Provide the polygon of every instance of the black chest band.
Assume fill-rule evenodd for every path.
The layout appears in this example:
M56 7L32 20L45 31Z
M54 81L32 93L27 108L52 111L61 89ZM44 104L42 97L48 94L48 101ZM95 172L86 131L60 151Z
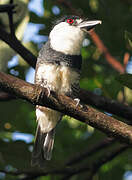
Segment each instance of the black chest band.
M50 46L50 40L48 40L45 45L44 45L40 51L39 56L40 61L44 60L44 61L49 63L56 64L64 66L67 66L75 69L80 71L81 70L82 60L82 56L80 55L66 55L60 52L53 50Z

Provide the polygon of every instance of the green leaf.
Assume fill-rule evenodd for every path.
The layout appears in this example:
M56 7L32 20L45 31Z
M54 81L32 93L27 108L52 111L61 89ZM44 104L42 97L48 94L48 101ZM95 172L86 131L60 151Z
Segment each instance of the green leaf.
M125 31L125 38L127 42L131 48L132 50L132 33L128 32L129 31Z
M131 89L132 89L132 74L123 74L119 76L115 79L118 81L125 86L126 86Z

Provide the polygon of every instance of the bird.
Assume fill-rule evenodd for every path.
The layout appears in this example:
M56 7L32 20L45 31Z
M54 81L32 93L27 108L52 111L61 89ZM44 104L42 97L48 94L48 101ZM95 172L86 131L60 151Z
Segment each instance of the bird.
M102 23L100 20L89 20L86 18L82 18L78 16L74 15L65 15L55 21L53 26L49 34L48 40L42 47L39 53L37 60L35 75L35 84L43 87L47 88L50 96L50 91L54 91L58 93L64 94L68 96L72 96L76 100L78 100L77 95L79 88L79 84L82 62L81 49L83 41L87 33L97 25ZM32 166L41 166L45 160L51 160L53 147L54 143L54 139L56 128L58 124L61 120L63 115L62 113L43 106L37 105L36 108L37 128L35 138L34 146L32 154Z

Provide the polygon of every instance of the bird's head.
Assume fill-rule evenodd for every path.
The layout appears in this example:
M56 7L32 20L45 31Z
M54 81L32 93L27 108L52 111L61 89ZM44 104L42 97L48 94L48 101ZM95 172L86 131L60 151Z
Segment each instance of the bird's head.
M77 16L65 16L58 20L57 20L54 26L49 35L51 47L55 50L61 52L65 54L74 55L78 55L80 54L80 50L82 46L82 42L84 39L87 32L94 28L97 24L101 24L101 21L97 20L88 20L81 18Z

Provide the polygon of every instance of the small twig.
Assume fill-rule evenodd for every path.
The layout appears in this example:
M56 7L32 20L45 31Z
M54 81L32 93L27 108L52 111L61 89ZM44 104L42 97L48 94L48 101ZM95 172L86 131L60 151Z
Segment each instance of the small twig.
M123 63L124 65L125 71L126 69L126 67L128 63L130 56L130 55L127 51L124 55Z
M10 31L12 36L15 36L15 32L13 22L13 10L12 9L9 11L8 12L9 23ZM13 5L13 0L10 0L10 4Z
M122 64L112 56L111 55L108 50L105 46L100 38L94 30L89 33L90 34L92 39L101 52L105 54L104 55L109 64L116 70L121 73L124 73L124 68ZM79 14L77 10L75 9L70 1L61 0L57 0L58 3L62 5L66 8L70 10L72 14L76 14L77 15Z
M124 55L123 63L124 65L125 72L123 73L126 73L126 69L130 56L130 55L127 51ZM122 92L122 97L123 95L121 102L124 104L126 101L125 88L126 87L123 87Z
M104 55L109 64L117 71L121 73L124 73L125 70L122 64L112 56L111 55L108 50L105 46L102 41L97 34L97 32L96 34L94 30L90 32L91 37L94 42L99 49Z

